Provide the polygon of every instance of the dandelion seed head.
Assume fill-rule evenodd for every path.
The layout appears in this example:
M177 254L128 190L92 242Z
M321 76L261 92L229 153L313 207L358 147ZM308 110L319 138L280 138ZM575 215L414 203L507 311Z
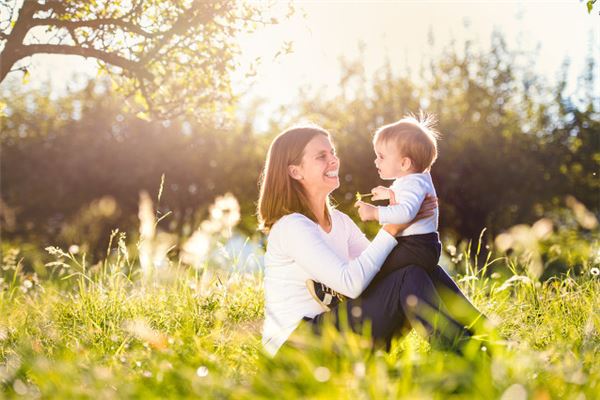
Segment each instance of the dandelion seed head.
M591 268L590 272L593 276L597 276L600 275L600 269L596 267L592 268Z
M206 258L210 250L211 236L201 229L197 229L194 233L184 244L182 247L182 252L181 257L182 261L188 264L196 266L200 265Z
M141 361L136 361L135 363L136 367L141 367L142 364Z
M116 201L113 197L109 196L104 196L95 204L95 208L99 211L101 215L108 217L113 215L117 209L117 205Z
M23 286L27 289L31 289L33 286L33 282L31 280L27 279L26 278L23 282Z
M69 253L74 254L78 254L80 250L80 247L77 245L73 244L68 248Z
M316 380L320 382L326 382L330 379L331 375L329 369L323 366L318 366L314 371L314 375Z
M362 362L358 362L354 364L354 373L357 378L361 378L365 377L366 373L366 368L364 363Z
M539 239L544 239L551 235L553 228L553 221L548 218L542 218L534 223L532 226L533 234Z
M448 252L451 256L455 256L456 254L457 249L456 248L454 245L447 245L446 248Z
M502 233L495 238L495 243L496 247L500 252L504 252L511 248L513 245L515 240L511 234L509 233Z
M210 212L214 220L220 220L225 228L232 228L236 226L239 221L241 216L239 203L233 194L227 192L225 195L217 197L214 204L211 208Z
M27 394L28 390L27 386L22 380L18 379L17 378L13 384L13 390L19 395L23 396Z
M197 376L202 378L208 376L209 371L207 367L205 366L201 366L197 368L196 373Z
M210 214L211 218L215 220L220 220L223 216L223 211L220 209L215 207L211 209Z
M501 397L501 400L523 400L527 399L527 391L523 385L519 384L513 384L505 390Z

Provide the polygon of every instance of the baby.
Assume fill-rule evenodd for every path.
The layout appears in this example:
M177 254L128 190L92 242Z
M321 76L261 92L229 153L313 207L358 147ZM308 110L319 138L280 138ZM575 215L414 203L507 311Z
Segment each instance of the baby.
M429 171L437 156L437 143L438 133L434 128L434 117L425 116L419 120L411 115L396 122L379 128L375 134L373 141L376 156L375 163L381 179L394 181L390 188L379 186L371 190L373 200L389 200L389 206L376 206L360 201L357 204L359 215L362 221L376 220L381 224L404 224L414 220L426 195L437 196ZM441 248L438 232L438 208L431 216L418 220L403 231L397 239L398 243L387 258L380 271L373 281L378 281L395 270L411 265L416 265L430 271L436 266L440 258ZM342 298L339 294L321 283L308 280L307 287L315 299L326 311Z

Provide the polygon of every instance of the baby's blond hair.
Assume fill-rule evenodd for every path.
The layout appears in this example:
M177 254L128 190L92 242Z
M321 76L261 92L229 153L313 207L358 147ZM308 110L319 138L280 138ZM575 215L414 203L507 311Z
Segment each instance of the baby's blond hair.
M386 144L393 141L396 145L400 155L411 159L414 169L421 173L429 170L437 158L437 140L439 137L439 132L434 128L437 121L434 115L420 112L419 117L412 114L407 115L398 121L381 127L376 131L373 141L374 144Z

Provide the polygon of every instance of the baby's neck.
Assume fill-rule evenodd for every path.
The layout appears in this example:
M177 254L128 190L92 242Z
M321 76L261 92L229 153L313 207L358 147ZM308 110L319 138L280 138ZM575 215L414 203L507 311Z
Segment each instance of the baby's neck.
M412 169L411 170L404 172L403 172L394 178L395 179L400 179L400 178L414 174L416 174L420 173L419 171Z

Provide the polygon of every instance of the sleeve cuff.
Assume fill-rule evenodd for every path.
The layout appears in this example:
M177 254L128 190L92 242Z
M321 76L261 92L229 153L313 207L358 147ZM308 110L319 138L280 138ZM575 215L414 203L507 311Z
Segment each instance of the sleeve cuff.
M386 248L384 249L391 251L398 243L395 237L390 234L390 233L383 229L380 229L379 231L373 240L373 242L382 243L380 244Z

